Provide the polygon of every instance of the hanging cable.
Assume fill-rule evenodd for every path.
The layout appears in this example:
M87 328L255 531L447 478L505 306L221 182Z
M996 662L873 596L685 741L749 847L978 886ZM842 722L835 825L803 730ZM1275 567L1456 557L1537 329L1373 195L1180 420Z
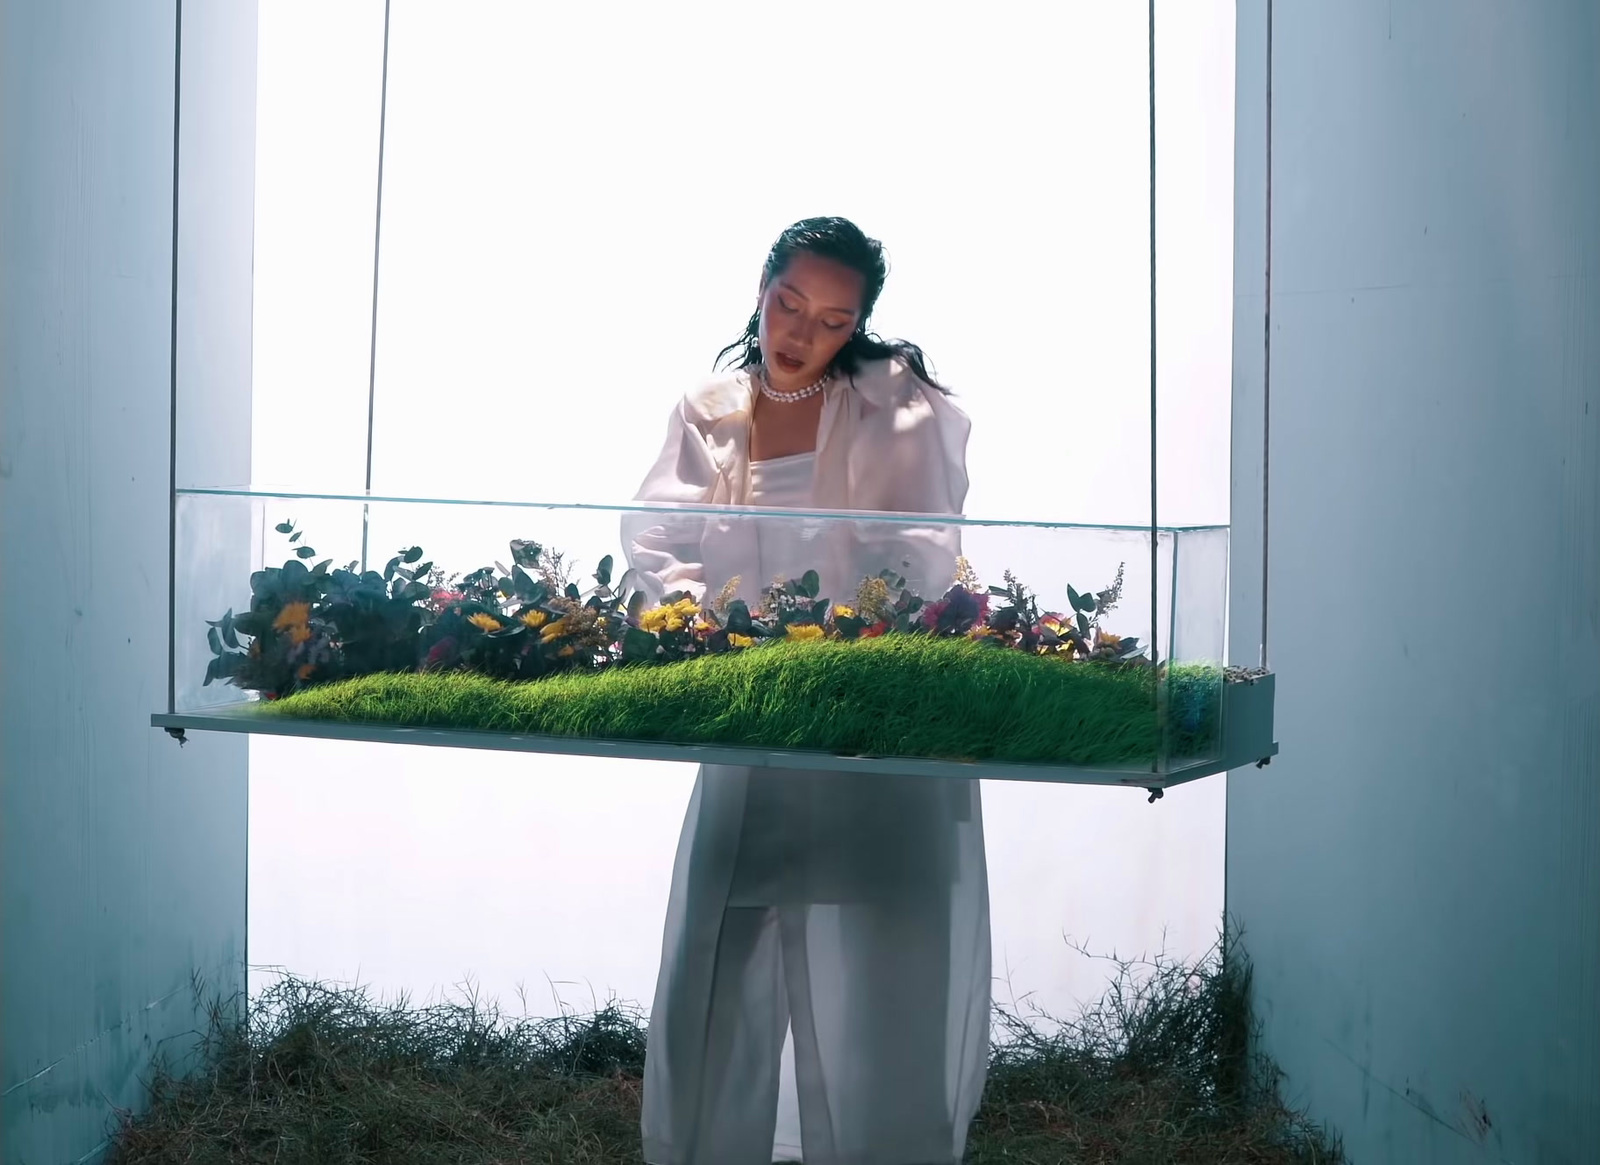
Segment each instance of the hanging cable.
M1157 744L1153 770L1160 771L1163 738L1163 686L1160 679L1158 604L1159 548L1157 513L1157 294L1156 251L1156 120L1155 0L1148 0L1149 144L1150 238L1149 242L1150 280L1150 510L1151 610L1150 637L1152 674L1155 679Z
M1266 43L1266 143L1265 216L1266 222L1263 403L1262 486L1262 579L1260 652L1259 667L1264 671L1268 666L1269 509L1270 455L1270 378L1272 209L1272 88L1273 0L1267 0Z
M387 79L389 56L390 10L391 0L385 0L385 9L380 106L380 130L378 150L374 243L373 281L369 362L369 382L365 468L365 493L370 495L372 489L373 467L376 346L379 280L379 265L381 250L381 218L386 125ZM363 574L367 568L370 503L364 500L360 567Z
M177 345L178 339L179 226L182 0L177 0L175 26L173 127L171 294L170 307L169 375L169 608L167 710L169 715L175 713L176 632L176 548L178 437Z

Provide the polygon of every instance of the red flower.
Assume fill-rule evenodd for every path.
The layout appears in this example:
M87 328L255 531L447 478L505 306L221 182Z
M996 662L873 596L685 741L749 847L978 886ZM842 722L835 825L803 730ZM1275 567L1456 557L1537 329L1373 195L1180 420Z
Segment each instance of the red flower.
M862 630L859 637L865 639L877 637L882 635L888 630L889 624L885 621L880 621Z
M440 607L453 603L462 601L464 596L459 591L449 591L441 589L433 592L431 596L431 601Z
M452 636L447 636L437 642L429 652L426 658L425 666L432 666L440 662L453 653L456 647L456 639Z

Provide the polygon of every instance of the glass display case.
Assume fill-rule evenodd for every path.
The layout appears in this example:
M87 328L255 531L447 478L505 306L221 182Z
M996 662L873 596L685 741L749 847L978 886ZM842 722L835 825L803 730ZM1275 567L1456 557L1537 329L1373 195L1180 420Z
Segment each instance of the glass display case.
M1006 84L927 93L914 55L875 71L874 118L939 145L953 124L984 125L1000 144L969 152L1004 200L991 206L948 182L900 198L893 168L857 165L850 201L888 211L908 277L890 323L936 341L958 407L974 422L958 506L1002 518L619 503L661 447L660 419L691 368L703 372L750 308L745 296L789 196L700 180L701 159L730 133L718 88L698 91L652 37L638 40L636 69L665 68L650 120L632 103L580 103L582 118L547 116L593 73L580 56L527 71L522 45L552 42L545 16L511 8L464 23L457 11L408 7L391 63L389 6L350 19L341 53L375 62L365 78L286 55L265 65L253 218L209 219L205 198L174 204L170 633L167 701L151 722L178 738L203 730L816 769L1163 787L1272 757L1272 674L1226 666L1230 527L1157 523L1240 512L1226 459L1254 455L1227 431L1230 258L1175 260L1158 328L1154 17L1115 6L1036 14L1028 42L965 20L945 31L1005 64ZM1091 109L1073 156L1092 181L1072 183L1070 207L1023 111ZM1015 68L1024 47L1057 64L1062 45L1150 77L1115 101L1084 69ZM670 273L654 301L629 311L624 345L610 304L622 273ZM1223 168L1182 166L1167 175L1169 207L1203 207L1198 184ZM1010 518L1034 498L1054 517L1108 517L1133 524L1088 525ZM1158 425L1160 367L1180 388L1176 424ZM473 65L440 88L439 56ZM995 238L989 210L1002 208L1013 245ZM483 29L510 55L488 68ZM644 146L656 178L635 181ZM556 496L606 504L505 501Z
M171 706L153 721L176 734L202 729L765 766L1135 785L1153 790L1271 756L1270 677L1242 676L1223 668L1229 536L1226 527L1146 528L973 520L946 516L657 505L627 507L185 489L176 495Z

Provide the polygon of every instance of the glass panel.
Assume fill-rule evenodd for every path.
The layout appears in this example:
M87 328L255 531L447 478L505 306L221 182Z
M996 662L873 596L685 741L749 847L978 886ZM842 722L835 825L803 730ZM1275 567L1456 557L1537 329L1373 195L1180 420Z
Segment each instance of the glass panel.
M438 4L396 0L392 12L375 423L375 488L520 499L627 501L659 449L667 414L750 318L766 252L782 228L807 215L842 213L885 244L891 270L872 319L875 332L920 343L973 422L967 513L1014 517L1017 498L1052 518L1137 523L1149 517L1149 218L1147 29L1144 5L1043 5L979 19L964 6L895 4L793 9L738 1L631 8L625 21L604 5ZM808 98L786 96L756 60L804 61ZM894 46L870 58L840 47Z
M1223 745L1222 692L1225 644L1229 533L1225 526L1181 531L1171 535L1170 582L1165 589L1169 614L1163 615L1170 636L1160 653L1171 662L1167 671L1164 709L1167 762L1171 768L1220 759Z
M332 4L319 0L274 0L259 9L254 240L252 479L258 484L332 490L361 489L365 478L384 8L377 0Z
M368 504L372 572L360 573L363 499L192 491L179 495L177 711L231 708L257 715L350 719L404 725L887 756L1149 771L1163 765L1150 670L1129 653L1150 643L1150 533L1130 528L989 522L899 514L836 514L722 507L467 504L415 499L375 499ZM1222 590L1182 592L1212 582L1219 549L1225 563L1225 530L1163 531L1158 566L1166 580L1159 641L1176 644L1184 663L1203 660L1222 616ZM607 555L618 606L609 614L572 614L565 589L569 579L587 603ZM1120 598L1106 610L1073 615L1073 598L1109 593L1120 576ZM250 541L255 581L212 547ZM1026 589L1023 619L1011 599L988 591L1016 584ZM433 568L407 595L393 559L402 570ZM1184 699L1217 699L1218 683L1186 686ZM1198 755L1215 745L1189 734L1183 747ZM475 583L503 582L505 593L474 592ZM797 580L776 598L767 587L776 580ZM675 610L665 606L683 591L694 601ZM1172 638L1176 613L1194 622ZM1173 569L1193 543L1196 563ZM485 685L483 676L527 682Z

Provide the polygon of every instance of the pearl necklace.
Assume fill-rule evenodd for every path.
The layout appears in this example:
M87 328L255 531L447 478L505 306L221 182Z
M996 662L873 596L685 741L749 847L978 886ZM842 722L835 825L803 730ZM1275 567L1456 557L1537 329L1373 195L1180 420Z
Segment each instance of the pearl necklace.
M831 371L825 373L816 381L805 388L792 392L784 392L774 389L771 385L765 365L760 365L757 370L756 375L761 392L769 398L781 403L794 403L814 395L825 387L831 379Z

